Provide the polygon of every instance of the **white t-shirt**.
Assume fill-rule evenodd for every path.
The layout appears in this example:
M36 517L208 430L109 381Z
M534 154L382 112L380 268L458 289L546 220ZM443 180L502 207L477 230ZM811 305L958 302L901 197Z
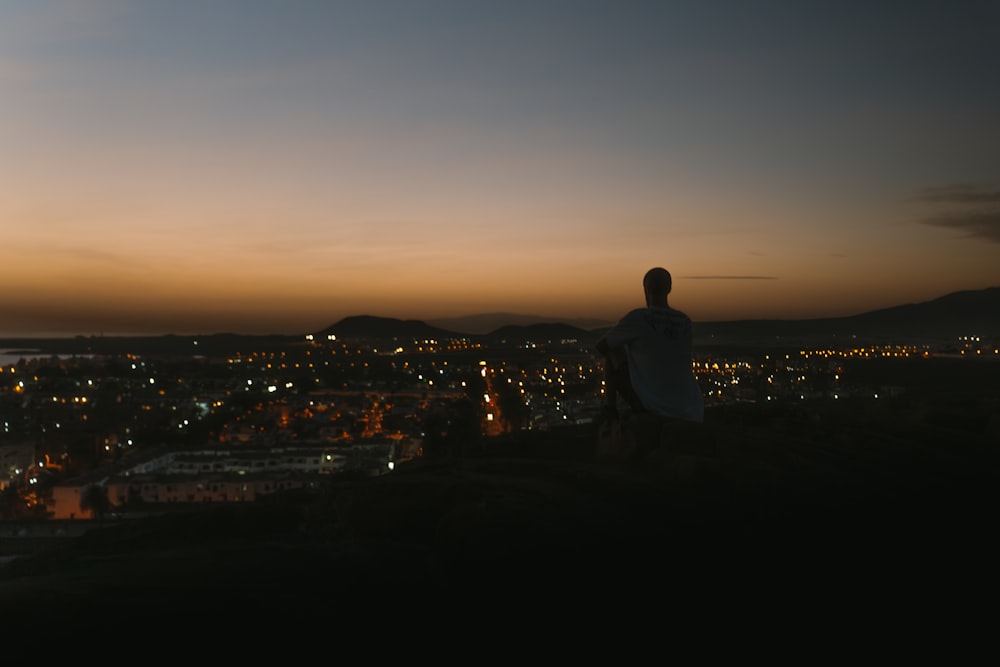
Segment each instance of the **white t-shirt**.
M633 310L625 315L606 335L607 344L613 348L626 346L631 383L637 395L647 410L658 415L702 422L704 414L704 400L692 368L692 322L683 312L664 306L655 306Z

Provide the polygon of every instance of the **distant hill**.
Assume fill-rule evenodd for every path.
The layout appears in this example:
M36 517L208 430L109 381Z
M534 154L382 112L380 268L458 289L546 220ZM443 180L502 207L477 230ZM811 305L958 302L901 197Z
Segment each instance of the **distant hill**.
M696 345L746 345L793 344L799 341L840 343L845 341L858 342L956 341L959 336L976 335L988 340L1000 339L1000 287L956 292L929 301L886 308L845 317L789 320L773 319L695 322ZM459 330L421 321L362 315L347 317L316 334L372 340L481 339L490 342L545 342L575 339L585 343L595 342L611 324L599 320L543 321L535 316L499 313L447 320L456 324L477 323ZM97 354L126 350L139 353L178 354L220 354L243 350L303 345L303 336L270 335L266 336L221 333L210 335L177 335L122 337L78 337L63 339L0 338L0 348L33 350L55 354ZM481 333L469 333L502 316L508 316L513 319Z
M856 327L878 332L901 331L921 331L929 333L995 335L1000 333L1000 286L982 290L957 292L926 302L903 305L869 312L847 318L848 323Z
M755 343L793 342L797 340L860 341L954 340L963 335L977 335L987 338L1000 338L1000 286L987 289L955 292L926 302L901 305L839 318L743 320L695 323L695 332L699 344L740 342ZM505 340L544 341L573 338L585 341L595 341L612 323L594 320L551 321L536 316L498 313L449 320L455 329L465 326L461 330L480 329L488 341L497 342ZM489 322L502 322L495 328L487 330L482 327Z
M317 335L324 336L334 333L338 338L376 340L452 339L465 338L493 343L521 344L531 342L548 344L571 340L595 343L599 335L591 331L560 322L553 322L502 326L486 334L473 335L433 326L421 320L405 320L364 315L348 317L328 327Z
M557 343L562 341L573 340L584 342L596 342L599 337L598 333L567 324L561 323L538 323L527 325L512 325L500 327L483 337L488 341L494 343L526 343L530 342L545 343Z
M465 332L471 334L490 334L502 327L513 326L526 326L550 323L554 321L553 317L525 314L505 313L501 312L479 314L450 318L440 318L429 320L432 325L455 331ZM585 330L591 330L610 326L614 323L592 318L571 318L567 319L559 319L558 322Z
M956 292L925 302L896 306L839 318L824 318L797 320L750 320L696 323L696 337L702 344L714 342L774 342L779 339L792 340L804 339L877 341L890 339L896 342L936 340L955 340L962 335L975 335L990 339L1000 337L1000 286L981 290Z
M340 338L360 338L376 340L411 339L438 339L461 338L467 335L430 325L420 320L404 320L392 318L366 315L346 317L318 333L323 336L333 334Z

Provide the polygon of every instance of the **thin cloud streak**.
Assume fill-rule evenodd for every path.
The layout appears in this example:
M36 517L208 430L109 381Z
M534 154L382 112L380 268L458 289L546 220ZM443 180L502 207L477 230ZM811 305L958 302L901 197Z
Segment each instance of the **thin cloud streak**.
M701 280L777 280L777 276L755 276L751 275L741 276L742 275L727 276L723 275L719 276L708 275L704 276L696 275L694 276L680 276L684 279Z
M924 225L961 232L965 237L984 239L993 242L1000 242L1000 205L1000 190L969 184L955 184L946 186L923 188L913 200L933 204L976 205L976 208L967 208L949 213L924 218L918 222Z
M935 203L962 204L1000 203L1000 190L994 190L970 184L956 184L945 186L924 188L911 200L920 202Z
M962 232L968 237L985 239L992 242L1000 242L1000 208L987 210L964 212L924 219L921 223L930 226Z

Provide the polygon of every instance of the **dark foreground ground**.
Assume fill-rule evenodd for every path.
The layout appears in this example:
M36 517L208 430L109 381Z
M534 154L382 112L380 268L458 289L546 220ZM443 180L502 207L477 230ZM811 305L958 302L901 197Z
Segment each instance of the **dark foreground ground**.
M121 623L225 618L290 620L380 607L382 614L396 603L447 606L432 613L434 627L450 624L477 607L535 609L595 604L595 614L655 614L697 602L715 613L738 602L756 616L777 599L809 610L848 600L858 611L963 596L993 600L997 551L993 544L997 527L998 422L995 413L945 414L917 404L847 404L834 408L729 409L712 412L687 453L677 455L660 446L638 463L598 457L595 425L495 438L453 457L415 462L381 478L332 480L322 493L249 506L214 508L131 521L108 522L75 540L0 568L0 614L23 621L51 623L55 619Z

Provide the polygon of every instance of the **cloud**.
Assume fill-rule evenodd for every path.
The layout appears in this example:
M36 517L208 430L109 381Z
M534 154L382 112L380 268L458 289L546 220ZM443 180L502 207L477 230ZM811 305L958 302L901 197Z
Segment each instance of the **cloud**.
M963 232L970 237L981 238L1000 243L1000 206L993 209L954 213L925 219L920 222L926 225Z
M720 275L696 275L692 276L680 276L684 279L701 280L775 280L778 278L774 276L735 275L730 276Z
M955 184L946 186L922 188L912 200L929 204L943 204L960 207L950 212L921 219L920 224L959 232L968 237L985 239L994 242L1000 242L1000 189L993 189L970 184Z
M922 188L912 200L917 201L931 203L958 204L967 204L1000 203L1000 191L969 184L955 184L946 186Z

